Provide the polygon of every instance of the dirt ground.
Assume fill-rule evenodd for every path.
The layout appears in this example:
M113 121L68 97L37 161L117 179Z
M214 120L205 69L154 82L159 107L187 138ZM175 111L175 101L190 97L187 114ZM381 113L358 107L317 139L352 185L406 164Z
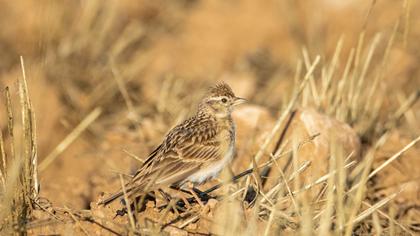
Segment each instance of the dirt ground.
M305 90L297 105L298 112L286 136L291 140L293 130L304 130L301 138L320 132L319 142L299 153L300 161L312 161L302 181L307 184L328 172L331 142L339 142L349 150L345 155L356 149L354 160L362 164L385 132L386 140L375 150L371 170L379 167L420 135L420 104L417 100L420 86L420 21L418 1L346 1L324 0L310 1L242 0L232 1L168 0L148 1L0 1L0 88L10 87L13 105L17 109L19 101L18 78L23 77L19 57L23 56L30 98L35 112L38 162L40 166L47 157L55 158L45 168L39 169L40 197L49 201L48 206L88 214L113 230L106 229L88 220L76 220L67 212L68 221L51 222L52 216L41 210L34 211L28 229L29 235L90 235L137 234L127 229L130 220L125 216L114 217L121 204L104 207L97 206L97 201L121 187L119 173L131 175L142 163L131 155L144 159L159 143L170 128L193 113L199 101L208 87L221 80L227 82L238 96L247 98L250 102L233 113L237 128L237 156L231 167L233 173L237 174L252 166L252 161L284 112L297 86L295 75L300 60L303 78L319 54L320 60L309 82L321 87L325 81L321 79L333 68L332 81L343 80L348 58L353 53L360 53L359 61L354 60L355 76L364 75L364 84L353 89L366 91L355 107L357 112L343 117L331 103L310 98L310 89ZM420 145L416 144L369 179L363 200L373 205L397 193L394 197L376 211L354 226L353 234L420 234ZM151 200L138 220L147 228L154 229L154 222L168 222L165 229L148 234L168 233L174 235L201 234L234 234L238 232L263 235L270 218L255 218L255 207L244 207L239 198L231 202L210 200L204 209L195 204L193 212L200 212L200 218L186 217L172 224L169 220L177 217L171 211L162 221L162 211ZM277 233L311 235L301 231L306 221L290 224L268 232L270 236ZM222 207L238 209L230 213L245 216L232 219L232 232L223 227ZM70 143L63 143L81 122L93 113L97 115ZM7 133L7 113L3 104L0 108L0 125L5 144L12 139ZM211 193L216 196L232 192L236 184ZM298 219L290 211L293 205L290 201L281 207L289 216ZM326 130L335 130L340 134L336 141L326 134ZM221 177L198 188L204 190L220 182ZM277 180L270 179L265 187L266 194L274 186ZM339 42L342 42L336 65L332 66ZM270 159L268 149L258 165ZM356 107L360 105L369 108L361 113ZM401 230L388 216L408 230ZM333 92L339 94L350 92L346 89ZM233 228L235 224L242 225L238 231ZM44 226L40 220L51 219ZM311 131L310 120L316 123ZM369 89L378 87L371 95ZM269 146L270 151L275 145L274 141ZM368 207L362 204L360 212ZM276 171L271 176L280 176Z

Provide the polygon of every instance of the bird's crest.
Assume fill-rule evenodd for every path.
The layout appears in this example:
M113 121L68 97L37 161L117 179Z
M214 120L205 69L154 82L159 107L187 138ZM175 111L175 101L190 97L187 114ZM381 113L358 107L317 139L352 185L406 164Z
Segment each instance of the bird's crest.
M231 88L227 83L223 82L220 82L210 88L208 92L209 97L210 96L214 96L215 97L220 96L235 97L235 96Z

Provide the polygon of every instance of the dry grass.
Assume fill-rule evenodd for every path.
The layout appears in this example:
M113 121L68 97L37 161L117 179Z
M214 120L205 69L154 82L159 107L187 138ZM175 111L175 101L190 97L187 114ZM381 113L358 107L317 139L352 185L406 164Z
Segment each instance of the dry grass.
M0 64L0 86L5 90L0 111L0 234L157 235L161 234L270 235L286 234L303 235L414 235L420 232L418 159L420 135L419 118L419 46L416 40L420 35L419 17L412 13L420 10L420 3L408 0L403 2L377 1L342 4L337 1L298 2L292 1L267 1L266 5L249 0L232 3L178 0L133 3L129 1L88 1L84 2L60 1L37 3L30 1L15 3L0 0L0 7L10 13L0 16L0 50L4 51ZM176 197L167 203L158 196L156 202L144 198L145 205L126 209L126 216L115 216L118 204L105 208L96 205L103 192L110 193L127 181L123 178L132 172L168 129L193 112L192 108L204 91L205 87L221 79L226 80L238 93L269 114L269 118L257 118L257 126L251 129L239 124L238 155L233 167L223 172L220 179L199 188L213 198L203 208L188 194L191 208L185 209ZM299 111L308 108L349 124L362 141L362 149L348 152L338 138L339 134L323 130L303 138L297 135L293 123ZM328 155L307 160L303 153L305 148L317 142L321 134L329 136ZM322 168L317 165L316 158L325 164Z
M26 227L33 210L33 203L38 197L37 154L35 128L35 120L31 103L29 97L23 58L21 56L22 76L18 80L20 104L20 114L14 114L9 89L6 87L5 99L8 118L8 124L7 128L10 139L9 144L10 157L4 152L5 143L2 137L0 141L2 160L1 174L3 183L1 199L1 210L0 221L3 222L1 228L2 232L9 234L16 232L23 233L27 231ZM17 117L21 118L21 123L17 124Z

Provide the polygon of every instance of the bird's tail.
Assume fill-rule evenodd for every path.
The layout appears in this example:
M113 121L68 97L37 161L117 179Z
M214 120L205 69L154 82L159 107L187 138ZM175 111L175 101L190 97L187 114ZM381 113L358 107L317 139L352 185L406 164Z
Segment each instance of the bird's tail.
M99 202L98 205L103 205L105 206L111 203L115 200L123 196L123 191L120 191L116 193Z
M145 193L141 190L144 190L145 187L144 184L138 184L133 186L133 185L134 184L130 183L126 185L125 190L128 199L133 199L131 198L136 197L136 195L140 193ZM98 205L103 205L105 206L111 203L117 199L125 195L122 189L119 190L119 191L106 198L98 203Z

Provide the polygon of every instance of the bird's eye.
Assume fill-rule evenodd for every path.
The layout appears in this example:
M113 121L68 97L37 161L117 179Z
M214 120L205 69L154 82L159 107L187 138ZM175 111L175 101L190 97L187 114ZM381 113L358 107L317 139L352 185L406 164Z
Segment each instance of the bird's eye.
M226 98L222 98L221 100L224 104L225 102L226 104L227 100Z

